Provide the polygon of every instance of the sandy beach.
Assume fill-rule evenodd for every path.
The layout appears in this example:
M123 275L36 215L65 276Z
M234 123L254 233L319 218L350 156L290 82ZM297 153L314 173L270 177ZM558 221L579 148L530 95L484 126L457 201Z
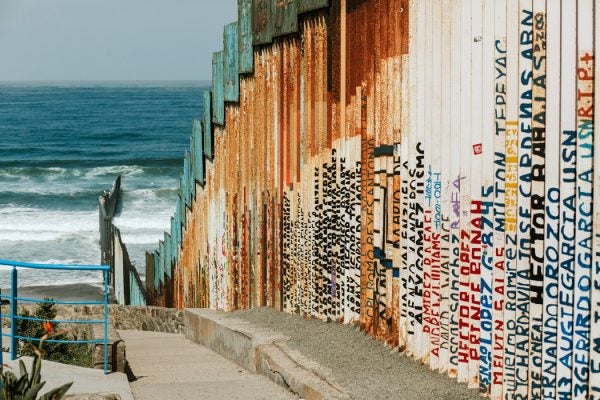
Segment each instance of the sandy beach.
M100 284L97 285L80 283L75 284L53 285L19 287L17 293L18 297L36 299L50 298L56 301L89 301L94 302L103 300L103 289ZM9 294L10 288L2 288L1 291L3 295ZM111 292L109 295L109 302L115 302ZM3 299L3 303L8 300Z

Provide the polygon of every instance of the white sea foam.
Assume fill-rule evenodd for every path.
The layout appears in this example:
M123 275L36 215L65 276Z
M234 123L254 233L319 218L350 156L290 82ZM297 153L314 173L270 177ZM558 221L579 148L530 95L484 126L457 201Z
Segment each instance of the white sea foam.
M114 175L131 176L140 175L144 173L143 167L134 165L122 165L118 166L109 166L97 167L86 170L84 174L87 177L95 177L107 175Z
M157 231L153 233L135 234L137 233L122 233L122 237L123 241L127 246L132 245L148 245L148 248L150 248L154 245L161 239L162 239L164 235L164 231L160 230L162 231Z
M138 214L138 213L132 215L125 211L121 216L114 219L115 225L122 231L135 231L138 233L142 233L145 231L160 231L165 229L170 225L169 213L155 213L151 215Z
M75 170L66 168L49 168L26 175L17 175L29 171L14 169L10 171L16 179L5 179L0 174L0 257L24 261L55 264L97 264L100 260L97 199L89 193L110 188L114 174L123 175L121 198L121 214L115 218L114 223L120 229L124 243L128 246L130 257L143 276L146 250L152 249L170 228L170 218L175 203L177 179L167 176L145 175L142 166L113 166ZM42 285L61 283L92 282L99 279L78 272L72 276L55 275L33 271L22 271L24 278L20 280L20 285ZM13 192L8 203L2 203L2 193ZM73 209L72 204L87 208L85 199L89 196L90 200L88 210ZM46 208L45 195L52 195L53 203L51 207ZM35 202L36 206L27 206L31 194L38 196ZM65 204L57 203L62 196ZM0 275L0 284L4 279Z
M70 211L48 210L20 207L22 208L0 208L0 214L2 217L0 220L0 233L8 231L36 234L42 232L71 233L98 232L98 215L97 211Z

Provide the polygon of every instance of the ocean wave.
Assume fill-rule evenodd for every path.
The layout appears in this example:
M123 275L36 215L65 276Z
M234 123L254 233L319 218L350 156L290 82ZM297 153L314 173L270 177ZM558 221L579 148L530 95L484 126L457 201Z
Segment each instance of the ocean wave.
M78 233L98 231L98 215L97 211L71 211L45 210L34 208L21 207L19 208L7 208L0 208L0 214L2 217L0 220L0 233L9 231L34 233L42 231L48 232L73 233Z
M81 244L82 240L86 239L95 243L98 241L98 234L94 232L96 237L89 235L84 235L77 233L66 233L62 231L26 230L2 230L0 233L0 241L7 242L66 242L68 241Z
M160 214L156 213L151 216L147 215L133 214L123 214L120 216L114 218L114 224L123 232L141 233L145 231L158 231L163 230L170 225L170 213L164 212Z
M139 176L143 174L164 176L167 171L173 167L168 164L164 166L161 160L153 163L143 163L146 165L131 164L113 165L90 167L68 167L52 166L42 167L38 166L22 167L10 167L0 168L0 179L13 180L21 180L31 178L40 178L48 180L55 180L63 178L83 177L87 179L100 177L121 175L125 177Z
M145 171L143 167L135 165L118 165L116 166L110 166L96 167L88 170L84 172L84 176L89 177L95 177L104 176L108 175L113 176L119 175L124 176L131 176L140 175L144 173Z
M143 188L141 189L135 189L129 190L125 189L121 191L121 194L124 206L128 206L135 210L141 206L147 206L158 205L162 209L164 209L165 201L169 204L174 203L178 190L174 188Z
M123 242L126 246L133 245L151 245L152 248L158 241L164 237L164 231L157 231L153 234L147 233L143 234L129 233L122 233L122 238Z
M146 168L165 169L172 169L178 167L183 167L183 154L170 158L164 158L160 156L165 153L156 152L156 156L151 156L144 158L132 158L108 157L105 153L94 156L89 149L81 154L87 156L84 158L66 158L58 159L54 157L40 158L36 157L32 160L28 162L29 166L23 167L23 156L15 157L3 157L0 162L0 173L7 173L11 174L15 171L34 175L47 172L52 168L63 168L67 170L73 170L84 169L89 170L101 167L130 166ZM75 151L71 151L69 154L75 153ZM121 153L114 153L117 155Z
M60 167L48 167L44 168L38 167L15 167L13 168L4 168L0 169L0 178L17 179L21 179L27 177L55 176L59 177L70 176L81 176L82 172L76 169Z

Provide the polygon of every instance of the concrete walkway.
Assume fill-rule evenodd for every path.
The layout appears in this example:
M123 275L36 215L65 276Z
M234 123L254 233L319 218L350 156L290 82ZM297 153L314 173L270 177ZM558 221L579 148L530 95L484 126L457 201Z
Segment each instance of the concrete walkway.
M67 396L72 396L86 394L112 393L117 395L123 400L133 400L133 396L126 375L122 373L111 373L105 376L102 370L78 367L46 360L42 360L42 381L47 381L40 393L41 395L68 382L73 382L73 384L67 393ZM4 360L5 364L11 367L14 373L19 375L19 359L23 360L28 371L31 371L32 357L21 357L16 360L10 360L9 353L4 353Z
M137 379L130 384L135 400L172 399L185 400L210 399L278 400L295 399L291 393L262 376L252 374L203 346L191 342L182 335L139 331L119 331L120 336L126 343L126 354L132 373Z

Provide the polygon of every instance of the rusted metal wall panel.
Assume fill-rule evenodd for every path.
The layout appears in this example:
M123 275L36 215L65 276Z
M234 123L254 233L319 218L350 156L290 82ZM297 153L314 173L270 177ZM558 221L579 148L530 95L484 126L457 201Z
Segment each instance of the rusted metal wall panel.
M329 0L297 0L297 10L298 14L316 10L329 7Z
M212 124L223 125L225 116L224 93L224 51L213 53L212 64Z
M252 2L253 18L258 5L268 12L253 34L261 37L269 25L268 41L253 50L253 72L240 78L239 103L227 103L210 147L212 162L205 163L205 185L192 199L179 201L174 220L183 219L173 280L166 280L175 306L208 307L226 311L266 306L311 318L357 324L370 336L493 398L591 398L596 396L600 356L590 337L597 337L599 290L586 283L600 282L600 230L594 201L600 182L594 170L600 159L592 121L598 64L594 63L596 11L589 0L556 4L541 0L440 0L349 0L332 3L328 10L303 15L297 34L284 35L268 46L272 33L279 35L284 19L322 2L296 2L294 13L276 15L290 2Z
M157 261L158 256L156 250L151 252L146 252L146 271L145 278L146 300L147 304L155 304L155 297L154 276L154 272L155 264Z
M238 0L238 54L239 70L240 74L253 73L254 57L252 38L252 0Z
M160 256L160 245L159 243L158 250L154 252L154 256L152 260L154 262L153 269L154 273L153 274L153 281L155 291L157 291L160 289L159 272L159 265L161 261Z
M256 45L268 44L272 42L273 35L272 32L271 5L271 0L252 0L252 20L253 44Z
M297 5L297 0L272 0L271 7L272 33L273 37L285 35L297 32L298 30Z
M225 26L224 31L224 100L230 102L238 102L239 98L239 77L238 54L238 24L235 22Z
M164 242L161 240L158 247L159 256L156 273L155 280L155 286L156 288L160 288L160 287L164 281L164 268L165 258L166 260L165 254L166 254L164 246Z

